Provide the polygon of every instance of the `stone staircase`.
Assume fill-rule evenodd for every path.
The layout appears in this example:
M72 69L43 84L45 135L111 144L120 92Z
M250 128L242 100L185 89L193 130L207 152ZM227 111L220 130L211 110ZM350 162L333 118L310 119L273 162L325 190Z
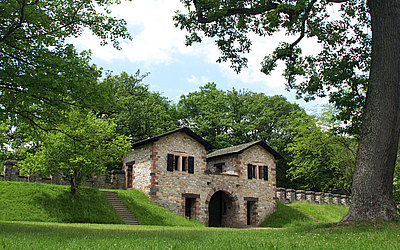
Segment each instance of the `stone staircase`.
M124 203L120 200L115 192L106 191L102 191L102 192L105 196L107 199L112 205L116 211L122 218L125 224L132 225L140 225L140 224L137 220L127 208Z

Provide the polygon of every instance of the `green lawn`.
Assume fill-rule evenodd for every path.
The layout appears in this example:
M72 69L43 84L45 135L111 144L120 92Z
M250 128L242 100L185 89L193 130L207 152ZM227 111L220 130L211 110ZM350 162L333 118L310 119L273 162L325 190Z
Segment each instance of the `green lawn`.
M7 221L31 221L54 222L87 223L123 224L122 220L112 207L103 194L97 189L86 187L80 187L75 196L71 196L69 186L54 185L37 183L15 182L8 182L0 181L0 220ZM137 218L142 225L182 226L193 227L203 227L205 226L195 221L191 221L154 204L145 194L136 190L133 189L129 190L107 190L110 191L115 191L128 208Z
M123 221L100 191L96 189L85 187L78 188L77 194L72 198L69 186L53 185L37 183L13 182L8 182L0 181L0 220L11 221L35 221L62 222L109 223L123 223Z
M197 227L204 227L204 225L196 221L191 221L184 217L175 214L166 209L159 206L154 203L143 193L134 189L128 190L107 190L117 192L119 197L138 220L142 225L176 226Z
M291 207L295 207L299 209L305 213L309 215L323 223L336 223L340 221L347 213L348 211L348 207L346 206L342 206L323 204L314 204L306 202L300 202L298 203L294 203L287 206Z
M261 223L261 227L284 228L296 227L307 226L317 225L318 223L309 218L300 212L287 205L283 204L279 202L277 204L277 211L269 216Z
M75 224L28 222L0 222L0 249L400 249L400 223L370 223L348 224L337 226L309 226L297 228L275 229L237 229L221 228L138 226L95 224Z

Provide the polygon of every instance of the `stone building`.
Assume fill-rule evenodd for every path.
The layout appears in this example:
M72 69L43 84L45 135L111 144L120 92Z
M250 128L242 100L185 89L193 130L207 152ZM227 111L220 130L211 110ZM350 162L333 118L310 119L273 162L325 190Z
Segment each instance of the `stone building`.
M282 157L263 141L257 141L215 151L207 155L208 150L215 149L212 145L187 128L180 128L133 144L134 151L124 158L124 169L126 173L126 188L134 188L142 191L149 196L151 200L177 214L197 220L209 226L238 227L257 226L270 214L276 209L276 160Z

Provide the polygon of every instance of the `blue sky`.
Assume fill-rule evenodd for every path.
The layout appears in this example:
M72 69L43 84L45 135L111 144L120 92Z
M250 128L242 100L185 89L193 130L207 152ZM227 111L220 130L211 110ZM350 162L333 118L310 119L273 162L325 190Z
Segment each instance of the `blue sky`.
M280 65L269 77L260 72L260 64L262 59L276 47L280 41L293 41L296 37L285 37L282 33L269 37L260 38L254 35L252 39L253 44L251 52L248 56L249 61L248 68L237 74L230 67L229 63L216 63L219 53L212 39L205 39L202 43L189 47L185 47L185 32L175 27L172 18L176 10L184 10L179 0L134 0L130 2L124 2L111 8L113 15L126 20L128 29L133 37L133 41L122 41L122 50L118 51L111 46L100 46L100 41L88 31L84 31L82 36L71 40L79 50L91 50L93 63L105 70L112 70L114 75L124 71L133 75L138 69L143 73L150 72L149 76L143 81L150 86L150 90L159 92L173 101L178 101L181 95L198 90L200 86L210 82L215 82L218 88L226 90L233 88L244 89L255 92L262 92L268 95L283 95L291 102L297 103L311 113L320 110L322 105L328 103L323 98L307 103L301 100L296 100L294 93L285 90L284 79L281 75L284 66ZM311 40L301 42L304 53L314 53L318 51L319 45Z

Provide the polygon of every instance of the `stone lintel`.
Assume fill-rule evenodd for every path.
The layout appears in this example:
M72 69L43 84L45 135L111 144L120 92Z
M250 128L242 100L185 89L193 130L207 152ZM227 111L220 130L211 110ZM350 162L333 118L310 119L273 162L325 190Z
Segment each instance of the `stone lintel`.
M244 197L244 200L247 201L254 202L258 202L258 198L254 197Z
M186 193L182 193L182 197L185 198L193 198L195 199L200 198L200 194Z

